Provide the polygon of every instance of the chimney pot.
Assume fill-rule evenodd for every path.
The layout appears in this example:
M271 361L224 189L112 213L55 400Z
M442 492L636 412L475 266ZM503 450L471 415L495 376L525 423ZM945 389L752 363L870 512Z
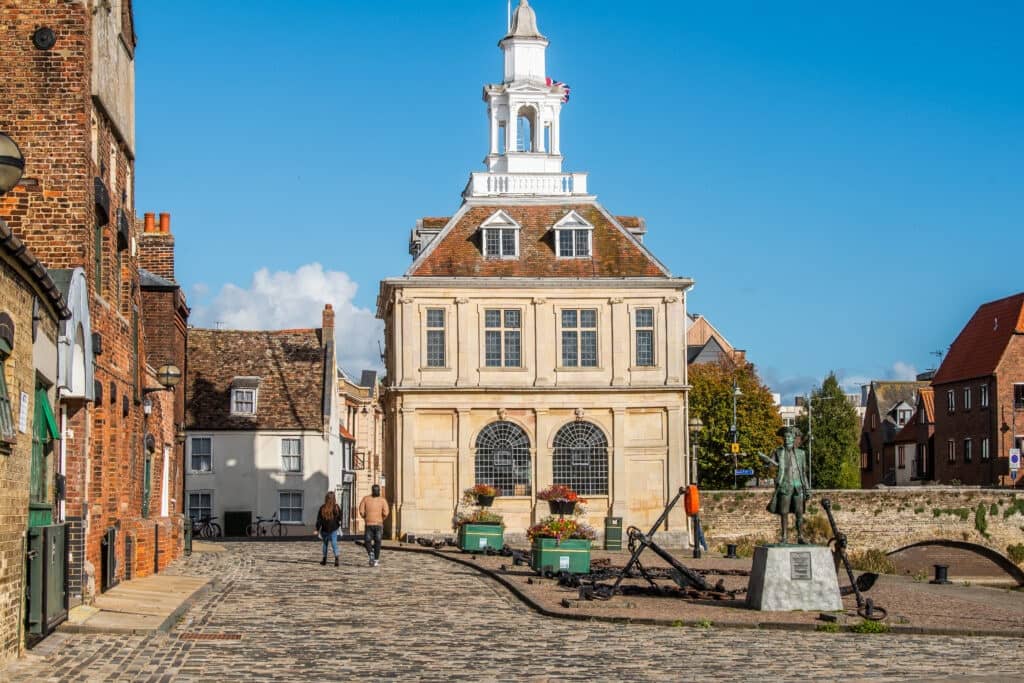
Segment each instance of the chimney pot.
M160 213L160 218L159 222L160 226L160 232L165 233L170 233L170 213Z
M147 233L155 232L155 218L154 213L144 213L144 232Z

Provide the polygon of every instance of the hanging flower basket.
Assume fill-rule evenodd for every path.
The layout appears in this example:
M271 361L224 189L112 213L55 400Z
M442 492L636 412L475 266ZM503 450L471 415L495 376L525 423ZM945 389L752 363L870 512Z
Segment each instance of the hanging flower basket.
M482 507L488 507L492 506L494 501L495 497L494 495L488 495L478 494L476 497L477 504Z
M576 505L586 503L586 500L582 498L570 487L563 485L556 484L542 490L537 494L537 498L548 502L551 514L566 515L573 515L580 511Z
M576 501L560 500L549 500L548 502L550 513L554 515L572 515L575 511L576 505Z
M485 508L493 505L494 499L498 496L499 492L496 487L486 484L477 484L463 491L463 500L468 503L474 503Z

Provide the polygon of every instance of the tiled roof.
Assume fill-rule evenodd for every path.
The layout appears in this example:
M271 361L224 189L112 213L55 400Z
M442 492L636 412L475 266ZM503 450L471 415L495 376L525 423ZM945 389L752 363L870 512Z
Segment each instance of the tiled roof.
M341 438L352 441L355 441L355 437L349 432L343 424L340 428L340 434Z
M253 331L190 329L187 338L188 361L186 375L186 423L188 429L229 429L247 430L290 429L323 430L322 408L325 354L321 344L321 330L305 329L274 331ZM259 377L256 417L231 416L230 411L231 386L236 377Z
M636 229L645 227L643 218L635 216L615 216L616 220L624 227L628 229Z
M880 415L884 421L889 412L900 402L906 402L913 405L918 390L928 387L927 382L911 381L876 381L871 383L872 389L874 391Z
M1024 292L981 305L954 341L933 380L933 384L940 384L990 375L994 373L1013 334L1024 334Z
M934 398L934 390L929 387L927 388L922 388L919 393L920 401L919 405L924 405L926 416L928 424L933 424L935 421Z
M451 217L422 217L421 222L422 226L426 228L433 228L442 229L447 224Z
M412 276L469 277L665 277L669 276L652 255L624 230L617 227L595 203L574 205L471 206L466 210L456 224L446 229L413 265L408 274ZM488 259L483 256L478 227L500 209L521 225L519 259ZM556 258L551 227L573 210L593 226L593 258Z

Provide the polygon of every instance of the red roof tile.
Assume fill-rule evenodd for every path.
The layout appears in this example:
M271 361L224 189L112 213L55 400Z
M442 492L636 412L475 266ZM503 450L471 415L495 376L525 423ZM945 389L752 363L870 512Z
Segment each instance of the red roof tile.
M426 228L435 228L440 229L446 226L451 217L422 217L421 222L422 226Z
M1024 292L1006 298L986 303L981 306L956 338L933 380L935 385L990 375L995 372L1012 335L1024 333Z
M920 389L920 394L919 405L924 405L927 421L930 425L935 422L934 398L934 391L931 387Z
M442 242L430 245L421 262L415 263L409 274L413 276L496 277L669 277L652 255L634 241L626 232L615 225L597 205L592 203L576 205L473 206L467 210L456 224L437 238ZM481 251L479 225L499 210L503 211L521 226L520 239L520 255L518 259L486 259ZM552 226L573 210L593 226L593 257L584 259L557 258L554 250Z

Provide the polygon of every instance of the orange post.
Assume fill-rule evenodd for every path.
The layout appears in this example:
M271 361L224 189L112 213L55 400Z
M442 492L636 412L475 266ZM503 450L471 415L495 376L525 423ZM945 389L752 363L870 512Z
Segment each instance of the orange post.
M684 495L684 508L687 515L692 517L699 514L700 509L699 498L699 491L697 486L693 484L688 486Z

